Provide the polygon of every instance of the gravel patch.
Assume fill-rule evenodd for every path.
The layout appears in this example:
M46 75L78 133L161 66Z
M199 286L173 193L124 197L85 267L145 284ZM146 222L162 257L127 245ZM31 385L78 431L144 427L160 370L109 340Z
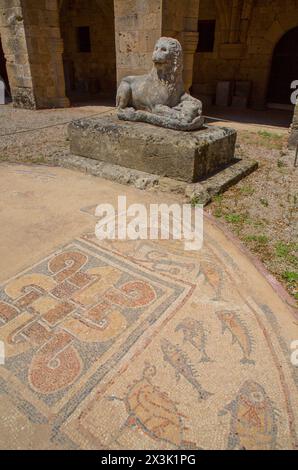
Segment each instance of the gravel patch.
M68 124L71 120L111 112L114 108L99 106L84 106L61 109L40 110L36 111L13 108L11 105L0 106L0 160L23 161L27 160L36 163L42 163L58 154L68 153L69 149L69 144L67 134L67 128Z
M239 130L237 148L241 156L256 159L259 163L259 169L221 195L215 197L208 207L208 211L217 217L235 233L249 249L261 259L269 271L281 281L292 295L298 300L298 237L298 169L294 167L295 152L286 149L287 134L262 130L257 132L243 131Z

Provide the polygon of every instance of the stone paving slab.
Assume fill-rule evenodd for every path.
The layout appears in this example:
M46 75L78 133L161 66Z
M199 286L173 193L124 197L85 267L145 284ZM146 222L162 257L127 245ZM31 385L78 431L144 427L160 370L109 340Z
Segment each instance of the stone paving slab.
M298 318L288 304L246 254L220 227L205 216L204 245L200 252L186 252L178 241L98 241L94 234L95 219L93 208L102 201L116 204L118 194L127 196L129 202L167 202L165 194L150 193L65 169L36 166L0 164L0 281L0 338L5 342L6 362L0 366L1 420L0 449L198 449L297 449L298 393L298 368L291 365L291 341L298 339Z

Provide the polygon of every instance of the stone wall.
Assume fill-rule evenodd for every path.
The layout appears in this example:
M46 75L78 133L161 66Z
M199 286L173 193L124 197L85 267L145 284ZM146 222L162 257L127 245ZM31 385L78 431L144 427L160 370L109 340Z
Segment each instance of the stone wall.
M162 5L162 35L176 38L181 42L184 53L184 69L183 76L186 90L189 90L193 81L193 77L194 55L197 48L198 40L198 21L200 0L184 0L183 2L180 0L163 0Z
M286 32L298 25L298 0L200 0L200 7L199 18L203 20L216 20L216 29L214 51L196 54L194 68L194 89L198 96L214 96L217 80L251 80L253 85L250 105L255 108L262 108L265 104L273 51L276 44Z
M37 108L48 107L64 107L69 105L69 102L65 95L65 83L62 59L63 47L63 42L61 37L59 21L59 9L57 0L22 0L23 8L23 13L29 60L33 82L33 87Z
M184 50L184 75L185 85L188 90L192 82L194 54L197 46L198 39L197 24L198 20L199 0L115 0L116 49L117 53L117 79L118 83L123 76L134 74L140 74L147 73L152 66L152 52L157 39L161 36L168 36L176 38L181 42Z
M157 40L161 35L162 13L161 4L162 0L114 0L115 14L116 47L117 59L117 78L118 84L124 76L130 75L147 73L150 69L152 65L152 51Z
M17 106L36 107L67 106L68 102L65 93L65 78L64 67L73 68L75 83L99 83L99 88L106 94L115 89L115 76L117 67L117 82L125 75L147 73L151 66L152 50L157 39L162 35L173 36L181 41L184 51L184 79L187 90L192 84L197 96L214 97L217 80L251 80L253 84L250 106L257 108L264 107L274 47L285 32L298 25L298 0L102 0L0 0L0 30L14 102ZM198 41L197 19L216 20L214 52L196 53ZM92 53L78 53L75 34L76 26L90 26ZM115 14L115 28L112 22Z
M64 53L63 55L65 67L68 71L68 76L73 72L73 84L75 90L84 90L92 92L100 92L108 95L115 94L116 88L116 60L115 41L114 18L114 4L113 0L93 0L86 2L86 0L63 0L62 7L60 13L61 32L64 43ZM91 52L80 52L78 47L77 28L82 26L88 26L90 30Z
M184 76L186 88L192 84L193 61L198 39L197 27L199 0L110 0L26 0L0 0L1 21L0 29L14 103L15 105L31 108L69 106L69 101L66 96L65 77L69 91L72 80L74 89L86 86L100 89L105 95L115 89L115 76L117 67L117 82L125 75L148 73L152 65L152 52L156 41L162 35L177 37L181 42L184 49ZM77 48L76 27L89 25L92 45L92 51L88 53L79 53ZM115 13L115 27L113 23Z
M65 86L62 59L63 45L60 33L58 0L0 0L1 26L1 35L3 48L7 62L7 68L14 105L20 107L33 108L68 106L69 102L65 95Z

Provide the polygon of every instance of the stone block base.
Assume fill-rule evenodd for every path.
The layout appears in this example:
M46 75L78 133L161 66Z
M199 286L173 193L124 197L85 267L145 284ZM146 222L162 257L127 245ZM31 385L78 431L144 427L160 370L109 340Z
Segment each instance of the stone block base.
M207 126L200 130L191 132L176 131L162 128L147 124L121 121L115 116L103 116L98 118L84 119L74 121L69 125L70 151L74 154L149 173L160 175L191 183L196 182L215 172L222 167L233 162L236 137L236 131L226 128Z

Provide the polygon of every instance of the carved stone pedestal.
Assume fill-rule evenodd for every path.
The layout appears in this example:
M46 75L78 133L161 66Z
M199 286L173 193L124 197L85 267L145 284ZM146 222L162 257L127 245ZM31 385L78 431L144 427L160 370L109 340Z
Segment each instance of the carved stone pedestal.
M121 121L115 116L102 117L73 121L69 126L70 149L72 154L90 158L153 174L164 176L191 183L196 182L212 174L233 161L236 137L236 130L220 127L206 126L199 131L186 132L171 130L144 123Z

